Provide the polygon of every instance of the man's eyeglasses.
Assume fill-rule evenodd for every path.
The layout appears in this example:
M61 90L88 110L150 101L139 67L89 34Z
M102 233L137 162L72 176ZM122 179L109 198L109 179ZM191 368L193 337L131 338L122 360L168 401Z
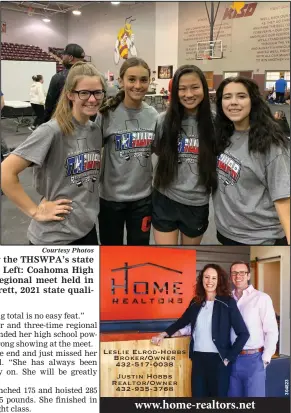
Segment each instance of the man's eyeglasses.
M239 275L240 276L244 276L248 274L248 271L232 271L231 273L231 277L232 276L234 277Z
M82 90L76 91L78 90L74 90L71 92L78 94L79 99L82 100L87 100L93 95L96 100L101 100L105 95L105 90L98 90L92 91L86 90Z

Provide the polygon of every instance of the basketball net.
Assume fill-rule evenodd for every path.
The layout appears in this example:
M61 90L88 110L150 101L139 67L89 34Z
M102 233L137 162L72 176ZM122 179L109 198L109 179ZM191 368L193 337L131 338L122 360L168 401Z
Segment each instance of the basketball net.
M212 60L212 59L209 53L209 50L205 50L202 55L202 63L205 65L206 64L208 60Z

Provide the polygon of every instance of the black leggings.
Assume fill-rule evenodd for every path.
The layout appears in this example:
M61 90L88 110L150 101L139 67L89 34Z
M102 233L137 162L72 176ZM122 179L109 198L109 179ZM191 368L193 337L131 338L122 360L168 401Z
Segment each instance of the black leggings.
M44 113L44 107L43 105L35 104L31 103L31 105L36 116L34 121L33 126L37 127L43 123Z
M128 202L118 202L108 201L101 198L100 201L99 226L100 241L102 245L123 245L124 233L124 227L126 224L127 236L127 245L149 245L150 237L151 220L152 210L152 195L140 200Z

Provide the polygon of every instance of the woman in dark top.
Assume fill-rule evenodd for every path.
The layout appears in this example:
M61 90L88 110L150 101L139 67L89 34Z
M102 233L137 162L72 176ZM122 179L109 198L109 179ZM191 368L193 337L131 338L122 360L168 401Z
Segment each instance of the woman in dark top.
M181 317L163 332L151 339L153 344L160 345L165 337L191 335L191 340L189 350L189 356L192 361L192 397L227 397L231 365L242 350L249 337L248 331L234 299L231 295L229 280L227 273L219 266L215 264L208 264L202 269L197 280L195 296L191 301L189 306ZM237 336L232 344L230 333L232 327Z

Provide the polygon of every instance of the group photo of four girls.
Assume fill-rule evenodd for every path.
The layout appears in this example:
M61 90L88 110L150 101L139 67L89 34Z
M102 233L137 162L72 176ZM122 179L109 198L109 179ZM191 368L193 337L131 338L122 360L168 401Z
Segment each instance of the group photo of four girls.
M225 78L216 90L216 107L211 108L207 81L201 69L193 65L181 65L174 74L170 101L166 111L161 113L144 101L151 79L151 70L142 58L132 57L123 62L119 74L120 90L115 97L106 98L106 84L102 74L91 63L77 62L70 69L52 120L41 125L1 163L1 190L24 214L32 218L27 234L30 245L98 245L149 245L152 228L155 245L199 245L209 225L209 203L212 198L217 241L224 245L288 245L290 241L290 141L274 118L268 104L261 95L258 85L253 80L242 77ZM41 199L38 204L27 194L19 179L20 173L31 166L33 170L34 186ZM153 168L153 153L156 160Z

